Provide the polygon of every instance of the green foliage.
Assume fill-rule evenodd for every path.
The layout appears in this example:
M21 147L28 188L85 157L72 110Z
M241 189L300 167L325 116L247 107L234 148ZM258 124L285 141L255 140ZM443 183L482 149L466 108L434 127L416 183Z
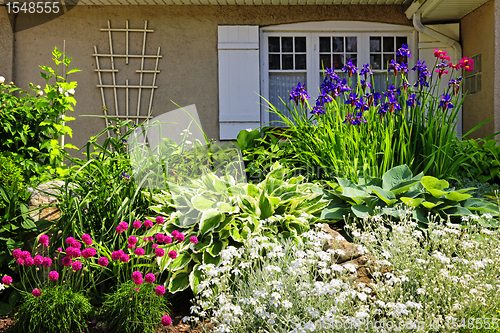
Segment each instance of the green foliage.
M458 154L467 154L471 157L467 164L461 164L454 176L458 178L467 178L474 179L482 183L489 182L493 182L500 183L500 178L499 174L500 168L500 147L497 140L478 140L470 139L457 142L454 148Z
M154 333L156 328L160 325L161 318L167 313L170 305L165 295L159 296L155 294L155 286L152 284L144 284L137 286L131 281L119 285L116 291L106 295L102 313L103 319L107 322L106 329L109 332L140 333Z
M41 75L46 82L45 88L31 84L28 91L22 91L13 84L0 84L0 135L3 139L0 143L0 151L8 151L12 153L16 160L30 176L41 175L47 170L57 172L60 176L65 170L61 168L66 148L76 148L68 143L61 148L59 140L62 135L72 136L72 129L65 124L75 118L65 117L66 110L73 110L73 106L76 102L73 96L77 82L67 82L67 76L80 70L76 69L67 70L72 60L55 48L52 54L56 66L55 70L46 66L40 66L43 71ZM54 79L54 84L50 83L50 79Z
M72 236L85 233L89 234L98 242L106 245L110 248L116 247L117 235L114 231L119 222L126 220L131 223L144 217L148 210L147 198L140 191L132 176L132 170L127 151L127 139L135 128L130 121L118 121L115 125L110 122L108 127L94 137L89 140L83 150L85 158L70 157L69 160L74 164L72 173L65 178L66 184L58 198L63 216L58 222L57 228L62 231L62 237ZM102 145L98 143L99 138L104 135L108 130L114 132L113 136L106 137Z
M286 179L286 169L276 162L263 181L257 185L224 181L211 173L206 173L199 179L193 180L190 185L175 187L171 186L169 192L165 191L152 197L158 203L151 208L159 214L169 216L170 220L164 225L167 232L178 230L186 236L185 241L170 248L184 254L174 260L164 257L160 264L160 270L167 270L172 273L168 291L175 292L183 290L190 286L194 290L199 281L195 268L202 264L218 264L221 259L221 251L231 245L239 247L250 235L263 235L274 239L280 237L299 241L299 235L309 230L311 224L316 222L321 211L329 203L324 198L323 190L313 184L303 182L304 177L300 176ZM191 236L197 236L198 244L190 244Z
M25 175L23 170L14 160L10 154L6 152L2 152L0 155L0 184L4 187L10 187L15 183L17 184L17 188L21 189L26 187L26 182ZM3 207L3 203L0 202L0 207Z
M499 213L498 206L485 199L472 198L469 193L474 188L468 188L457 190L449 187L449 183L445 180L440 180L431 176L425 176L421 173L415 176L405 164L391 169L384 174L382 178L361 179L359 185L343 178L336 178L337 182L333 183L327 182L333 190L329 191L332 197L332 202L322 213L321 217L326 219L341 220L349 215L359 218L365 218L379 214L385 214L395 219L400 219L398 208L401 204L411 207L413 218L419 221L424 226L430 222L429 214L438 215L444 219L449 219L454 222L461 222L461 217L476 214L489 214L496 217Z
M13 329L14 332L53 333L57 333L78 332L87 331L87 325L93 313L93 309L89 301L83 294L74 292L61 286L41 290L41 294L38 298L29 293L25 295L24 301L20 307L16 316L17 322Z

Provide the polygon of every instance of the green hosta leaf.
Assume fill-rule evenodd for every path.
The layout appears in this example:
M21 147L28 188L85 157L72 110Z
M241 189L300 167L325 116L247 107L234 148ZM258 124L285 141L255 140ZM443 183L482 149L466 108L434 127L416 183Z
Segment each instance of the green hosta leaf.
M179 271L174 273L172 277L168 286L168 288L169 292L174 293L185 290L189 287L190 283L189 277L190 273L185 271Z
M351 208L352 212L359 218L370 217L368 216L373 216L373 211L370 207L363 205L353 205Z
M421 204L426 200L423 198L413 198L401 197L400 200L407 205L414 208L418 207Z
M217 209L222 213L226 213L231 212L233 207L230 205L224 202L218 202L217 205Z
M193 268L193 269L189 275L189 284L191 288L191 289L196 296L197 293L197 287L200 283L202 280L202 278L203 272L199 270L200 265L201 266L198 262Z
M247 195L254 198L259 196L260 192L258 188L253 184L248 184L246 188Z
M405 181L409 181L412 179L413 175L410 169L405 165L400 165L389 170L383 175L382 180L382 188L389 191L394 188L401 184Z
M370 198L370 193L368 193L365 189L361 187L356 185L350 181L345 179L339 178L337 178L339 184L342 189L342 195L349 198L358 199Z
M199 237L198 241L199 240L197 244L193 245L193 251L196 253L203 250L207 248L212 244L213 238L212 234L207 234L207 235L200 239Z
M178 257L171 262L169 266L169 270L173 272L183 268L190 262L192 258L190 253L187 251L181 251L183 252L179 253Z
M424 201L420 204L423 204L421 205L428 209L431 209L445 202L443 201L438 201L435 203L427 201Z
M237 227L233 226L232 227L229 231L234 241L238 242L242 242L243 240L242 236L241 236Z
M220 230L218 234L220 240L224 240L229 238L231 235L230 230L232 229L225 228L221 230Z
M215 207L216 203L208 198L202 193L196 195L192 197L191 202L194 208L201 211L206 211Z
M472 197L471 195L464 193L459 193L458 191L454 191L452 192L448 192L445 197L446 197L446 199L459 202L470 198Z
M203 260L203 254L199 252L200 253L191 253L191 259L197 264L201 264Z
M243 239L247 239L248 237L251 233L251 231L249 227L248 226L244 226L240 233Z
M273 215L274 213L274 209L272 204L268 197L263 193L262 194L259 200L260 218L261 219L265 219Z
M413 179L408 181L404 181L397 185L391 189L392 190L390 191L396 195L402 194L401 193L409 191L412 187L421 182L421 181L422 180L413 178Z
M208 248L208 252L214 257L215 257L219 256L221 251L227 246L228 242L225 240L214 240L211 246L209 247Z
M469 198L471 199L467 199L463 204L463 208L464 207L472 211L481 211L490 213L490 214L495 216L499 214L499 210L498 206L485 200L477 198Z
M433 197L438 198L439 198L447 194L448 192L437 189L434 189L430 188L432 189L427 189L427 190Z
M349 208L343 207L335 207L329 206L322 211L321 215L321 219L326 219L341 220L348 216L350 212Z
M453 207L442 211L447 215L452 216L457 216L472 215L472 213L467 208L461 207Z
M413 212L413 218L421 222L426 224L429 223L428 216L429 216L429 212L426 210L420 207L417 207Z
M382 210L383 214L385 214L389 216L395 217L396 219L400 219L399 211L396 208L392 207L384 207Z
M376 186L370 186L369 188L382 200L388 205L392 205L397 202L396 196L395 196L393 192L384 189Z
M258 206L257 202L255 199L248 196L244 196L242 197L238 197L238 199L239 205L242 211L256 216L260 216L260 210Z
M434 177L430 176L426 176L422 177L422 182L421 182L425 189L429 190L433 189L437 190L441 190L445 189L449 187L449 183L445 180L440 180Z
M221 256L219 255L214 257L207 252L204 252L203 255L203 263L206 264L212 264L215 266L216 266L220 263L221 259Z
M218 210L214 209L210 209L204 212L203 211L202 217L200 223L200 232L203 236L204 235L213 230L216 228L224 217Z
M273 208L275 208L280 204L281 200L281 198L280 197L268 196L268 198L272 204L273 206Z

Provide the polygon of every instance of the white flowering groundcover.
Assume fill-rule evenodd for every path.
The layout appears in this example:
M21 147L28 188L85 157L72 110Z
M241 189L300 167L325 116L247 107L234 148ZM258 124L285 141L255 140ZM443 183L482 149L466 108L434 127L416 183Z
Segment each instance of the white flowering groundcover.
M311 332L455 332L483 327L498 328L500 323L494 317L500 307L500 270L497 264L500 258L499 232L480 228L471 222L464 226L435 222L425 230L419 230L409 211L401 210L402 221L397 224L379 216L363 220L363 232L356 225L348 225L355 241L378 260L376 264L389 266L392 272L373 274L376 284L353 283L349 270L355 271L356 267L341 266L332 262L334 250L323 251L323 244L330 236L320 231L310 231L302 235L303 243L298 245L288 241L275 241L255 234L240 248L229 247L223 251L221 265L201 265L204 280L199 284L191 316L182 320L196 322L207 316L216 325L215 332L284 332L288 333Z

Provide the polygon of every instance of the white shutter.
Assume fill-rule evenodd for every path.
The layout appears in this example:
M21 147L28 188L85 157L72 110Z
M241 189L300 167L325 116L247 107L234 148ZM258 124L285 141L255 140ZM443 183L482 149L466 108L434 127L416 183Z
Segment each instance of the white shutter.
M259 26L218 26L218 56L219 78L219 114L220 140L234 140L240 131L246 129L254 129L260 126L260 96L259 61Z
M461 58L462 54L456 54L453 48L422 33L419 33L419 41L418 45L419 53L418 60L423 61L431 71L437 59L434 56L434 49L436 48L443 51L446 51L454 64ZM457 22L452 24L425 25L429 28L458 41L460 40L460 26ZM446 83L451 79L451 74L443 74L439 94L441 97L448 87ZM458 114L458 122L456 127L457 133L462 134L462 110L460 110ZM432 74L436 75L437 73Z

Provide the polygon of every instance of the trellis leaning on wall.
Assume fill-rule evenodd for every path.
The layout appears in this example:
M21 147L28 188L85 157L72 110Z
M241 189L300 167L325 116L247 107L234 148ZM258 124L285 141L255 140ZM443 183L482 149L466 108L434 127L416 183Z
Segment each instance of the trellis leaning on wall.
M111 28L111 24L108 19L108 27L101 29L101 32L108 32L110 54L99 54L96 46L94 46L94 55L96 62L96 71L98 75L99 83L96 87L100 88L104 115L120 119L129 119L134 120L137 125L141 119L146 120L151 118L151 114L153 102L154 90L158 88L156 81L157 76L160 72L158 68L159 59L162 58L159 46L156 55L145 54L146 50L146 41L147 33L152 33L155 31L148 28L148 21L145 20L144 29L134 29L129 27L129 22L127 19L125 28ZM116 75L119 71L115 66L115 58L125 58L125 64L128 65L130 58L140 58L141 68L135 71L140 75L139 81L139 85L129 85L129 80L125 79L125 84L117 84L116 79ZM130 54L129 49L129 37L130 33L143 33L142 54ZM125 54L115 54L113 50L113 32L125 33ZM108 114L108 110L106 104L105 89L113 89L115 115ZM147 115L141 112L141 99L143 90L151 89L149 104L147 111ZM134 115L129 105L129 89L138 89L138 94L137 107ZM119 107L117 89L125 89L125 112L120 112ZM112 77L112 85L103 84L102 73L111 73ZM100 58L110 58L111 68L100 68ZM144 69L145 59L156 59L154 69ZM145 74L153 74L152 85L143 85L144 77ZM105 118L105 127L107 121Z

